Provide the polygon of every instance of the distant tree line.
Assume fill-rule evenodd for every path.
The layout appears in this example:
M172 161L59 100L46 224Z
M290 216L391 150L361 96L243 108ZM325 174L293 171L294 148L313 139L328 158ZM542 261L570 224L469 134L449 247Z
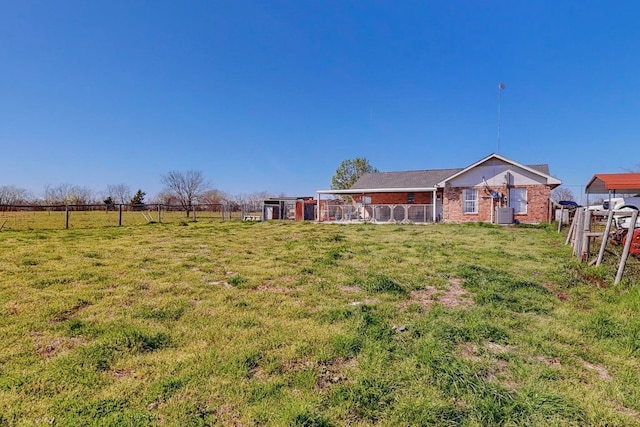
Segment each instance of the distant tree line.
M200 205L225 205L228 210L237 210L260 207L262 200L276 195L266 192L232 195L212 187L200 171L189 170L185 172L179 171L171 171L161 176L161 182L165 185L161 192L151 199L146 199L147 195L141 188L134 192L131 187L124 183L108 185L105 190L96 192L85 186L65 183L56 185L47 185L40 197L35 195L28 190L12 185L0 185L0 208L6 208L10 206L42 206L65 205L105 205L107 209L121 205L129 205L135 207L143 207L147 204L157 204L178 206L188 214Z

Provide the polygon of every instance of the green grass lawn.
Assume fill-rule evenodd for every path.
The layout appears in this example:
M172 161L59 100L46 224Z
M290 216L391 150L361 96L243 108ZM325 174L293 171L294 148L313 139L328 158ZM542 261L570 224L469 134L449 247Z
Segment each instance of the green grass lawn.
M610 254L603 269L589 268L573 259L563 237L547 228L505 228L483 225L318 225L309 223L177 222L136 226L0 232L0 425L77 425L368 426L601 425L640 426L640 262L634 258L622 283L614 287L615 259Z

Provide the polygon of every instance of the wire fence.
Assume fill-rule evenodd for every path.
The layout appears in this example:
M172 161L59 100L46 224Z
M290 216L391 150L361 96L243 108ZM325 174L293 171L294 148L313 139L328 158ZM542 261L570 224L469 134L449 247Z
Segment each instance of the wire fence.
M323 203L320 214L320 221L365 221L385 223L390 222L413 223L430 223L434 222L433 209L433 205L429 204L382 204L355 206L337 203Z
M141 225L152 223L175 223L211 221L227 221L261 217L262 211L262 203L249 203L241 205L235 204L200 204L192 206L188 209L180 205L153 204L135 205L121 204L49 205L6 205L0 206L0 231L20 230L77 229Z

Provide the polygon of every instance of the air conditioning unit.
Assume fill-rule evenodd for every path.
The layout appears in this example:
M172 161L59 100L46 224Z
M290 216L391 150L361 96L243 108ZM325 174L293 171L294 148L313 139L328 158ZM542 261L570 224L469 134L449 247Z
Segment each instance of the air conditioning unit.
M514 224L514 208L510 207L502 207L504 208L498 207L500 208L496 208L496 224Z

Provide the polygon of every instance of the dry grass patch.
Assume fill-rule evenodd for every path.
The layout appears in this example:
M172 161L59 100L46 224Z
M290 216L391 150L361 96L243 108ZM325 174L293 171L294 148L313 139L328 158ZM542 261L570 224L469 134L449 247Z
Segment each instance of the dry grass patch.
M462 280L453 278L449 280L446 289L439 289L432 286L428 286L423 289L411 291L409 300L403 303L405 306L409 304L417 304L424 307L429 307L435 303L438 303L447 308L467 308L473 305L473 299L469 292L461 286Z
M34 347L37 354L44 359L50 359L66 351L72 350L79 346L83 345L87 343L86 339L75 337L55 337L47 336L40 332L31 332L30 334L34 340Z

